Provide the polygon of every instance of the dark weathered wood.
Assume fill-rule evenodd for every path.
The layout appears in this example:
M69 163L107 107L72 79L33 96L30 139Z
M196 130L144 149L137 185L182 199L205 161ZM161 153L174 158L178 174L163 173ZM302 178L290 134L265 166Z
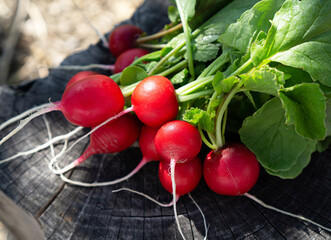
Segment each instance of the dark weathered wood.
M48 239L181 239L174 218L172 208L162 208L148 200L128 192L112 193L112 190L122 187L128 187L145 193L165 203L171 201L171 195L163 189L157 177L157 163L150 163L129 180L115 186L95 188L85 188L65 184L61 190L62 180L50 173L45 160L51 160L50 149L30 155L0 166L0 189L16 203L32 215L41 213L39 220ZM266 209L245 197L230 197L217 195L209 190L202 180L197 189L191 193L204 212L209 228L209 239L331 239L331 233L304 222ZM267 203L279 208L302 215L330 228L331 224L331 148L325 152L313 154L311 163L296 180L284 180L268 175L263 170L257 184L250 192ZM48 102L50 97L53 102L59 100L66 83L75 72L69 71L53 70L47 78L40 79L15 89L0 87L0 123L33 106ZM112 180L125 175L133 169L143 156L136 146L117 154L101 155L93 156L81 166L73 171L71 178L88 182ZM0 159L7 157L20 151L29 149L49 139L42 118L37 118L30 123L20 132L0 147ZM167 22L167 3L162 0L146 0L143 6L139 8L128 22L139 26L149 33L156 32ZM179 219L185 235L189 239L203 239L204 227L201 215L188 196L182 196L178 203ZM99 42L84 51L71 55L63 61L63 65L98 63L112 63L114 59L107 50ZM62 135L75 128L58 112L46 114L51 124L53 136ZM69 163L80 155L86 146L87 141L82 141L65 157L65 162ZM15 124L0 132L0 139L14 128ZM55 146L58 152L61 148L61 144Z

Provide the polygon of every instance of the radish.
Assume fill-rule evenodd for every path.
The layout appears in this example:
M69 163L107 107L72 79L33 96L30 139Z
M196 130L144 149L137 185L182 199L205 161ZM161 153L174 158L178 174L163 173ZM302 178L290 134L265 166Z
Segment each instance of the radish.
M139 164L137 165L135 169L130 172L130 173L123 177L115 180L104 182L85 183L85 182L76 181L69 179L62 175L61 176L62 180L71 184L80 186L89 187L104 186L113 185L126 180L128 179L140 170L143 166L149 162L154 161L160 161L161 159L157 152L156 151L154 143L154 138L158 130L158 128L154 128L144 125L141 129L139 136L139 145L143 155L143 157ZM119 119L118 119L114 121L121 120ZM90 135L93 136L94 134Z
M182 163L177 163L176 166L175 180L176 184L176 194L177 198L188 193L192 191L196 188L199 183L202 176L202 165L201 161L197 156L190 161ZM171 173L169 173L170 166L170 162L166 161L160 161L159 165L158 174L161 184L169 193L172 193L172 182L171 177L172 179Z
M219 194L226 195L241 195L249 191L255 184L259 176L260 166L254 154L242 144L238 143L230 143L222 149L212 151L206 156L203 168L204 178L206 183L210 189Z
M177 214L176 204L177 196L176 192L175 167L177 163L182 163L186 162L191 161L197 156L200 151L202 144L202 140L198 129L189 123L184 121L179 120L175 120L167 123L162 126L158 131L156 135L154 140L156 149L162 158L162 161L166 161L170 165L170 169L171 181L173 198L174 206L173 204L174 213L179 232L180 232L181 236L185 239L180 226Z
M170 80L165 77L154 75L146 78L139 82L135 88L132 93L131 100L132 106L126 109L104 122L100 125L98 127L129 112L134 111L141 122L148 126L153 127L160 127L165 123L170 121L176 118L178 111L179 106L175 90ZM91 132L86 135L92 134Z
M141 29L133 25L127 24L116 27L109 36L109 48L112 54L116 57L117 57L125 51L129 49L134 48L136 44L136 40L143 32Z
M141 122L148 126L153 127L159 127L163 124L176 118L178 111L179 106L176 95L175 90L170 80L165 77L155 75L157 76L151 76L146 78L137 84L132 94L131 99L132 106L128 108L109 118L100 124L95 127L89 132L83 136L78 139L67 151L69 151L79 142L90 135L95 131L104 125L130 112L134 111ZM201 145L201 137L200 139L200 147ZM72 85L75 86L76 84Z
M67 89L72 84L86 77L93 75L99 75L99 73L92 71L81 71L77 73L69 80L69 81L66 86Z
M139 134L141 125L135 116L131 114L127 114L106 124L99 128L91 134L90 139L90 144L81 156L73 162L62 169L54 170L54 173L59 174L66 172L71 169L77 166L83 162L91 156L96 154L107 153L114 153L122 151L126 149L132 145L137 139Z
M205 158L203 165L203 177L208 187L213 191L219 194L234 196L244 196L254 201L264 207L282 214L303 220L331 232L331 229L323 226L315 222L300 215L290 213L267 204L247 192L257 183L259 175L260 167L256 157L249 149L242 144L232 142L220 149L212 151Z
M183 162L191 160L199 154L202 144L200 133L194 126L187 122L179 120L175 120L165 124L160 128L155 137L155 145L157 152L161 155L162 159L168 161Z
M149 53L148 51L141 48L133 48L127 50L118 56L118 57L115 62L113 72L115 74L121 72L132 63L135 59L145 55Z
M65 90L60 101L43 105L44 107L40 109L36 112L22 121L18 127L0 141L0 145L20 130L30 121L34 118L45 113L57 110L62 112L68 121L75 125L86 127L94 127L105 121L107 119L123 110L124 104L124 98L120 88L111 78L103 75L91 75L81 80L69 85ZM7 125L6 121L3 125Z

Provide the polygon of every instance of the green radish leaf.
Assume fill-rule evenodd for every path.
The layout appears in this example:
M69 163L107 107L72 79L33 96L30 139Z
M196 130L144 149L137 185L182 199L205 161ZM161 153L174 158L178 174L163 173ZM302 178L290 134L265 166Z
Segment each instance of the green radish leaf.
M275 68L284 73L284 77L285 81L284 87L290 87L295 85L300 84L304 82L309 83L313 83L313 81L308 73L299 68L295 68L287 66L277 63L273 64L270 64Z
M224 78L224 74L220 71L218 71L215 75L215 76L212 82L213 87L215 91L219 94L223 93L222 92L222 90L221 83Z
M196 42L201 43L209 43L213 42L218 39L219 35L225 31L225 30L230 24L235 22L245 11L249 9L260 0L244 0L246 1L239 0L235 0L230 3L223 8L198 29L197 31L199 34L196 38Z
M173 76L170 80L172 83L173 84L180 84L184 82L185 81L188 74L188 70L186 68L182 70Z
M241 80L237 77L233 76L226 78L225 79L221 81L221 86L220 84L222 92L226 93L230 92L233 88L235 84L236 84Z
M242 127L239 132L242 142L255 154L258 160L264 168L277 172L290 170L296 163L299 156L305 151L307 144L311 141L298 134L297 133L293 125L287 125L285 122L285 112L279 98L275 97L267 102L257 111L251 116L246 118L243 123Z
M168 16L169 20L173 23L176 23L177 22L179 18L179 14L177 8L175 6L171 5L168 8Z
M327 99L326 104L326 112L325 125L327 130L326 135L327 136L331 136L331 99Z
M268 169L266 169L267 172L272 175L277 176L284 179L292 179L298 176L309 163L311 158L311 154L316 150L316 142L314 141L308 141L305 150L298 156L297 161L289 170L283 171L275 171Z
M304 0L300 1L294 0L287 0L277 13L272 21L272 26L269 30L264 43L260 42L259 44L255 42L255 46L252 45L252 61L256 66L265 59L272 61L279 62L290 67L300 68L309 73L314 81L318 81L327 86L331 86L331 81L330 77L331 73L331 20L330 16L331 6L331 2L327 0Z
M135 65L139 63L145 62L158 61L160 60L162 51L160 50L158 51L152 52L148 54L142 56L136 59L135 60L131 65Z
M326 115L325 112L326 107L325 98L318 84L312 83L304 83L288 88L279 90L279 96L283 104L286 114L286 122L289 124L294 124L296 131L301 135L307 138L316 140L320 140L324 139L326 133L325 120Z
M186 110L183 116L183 120L188 122L194 125L200 125L202 129L203 129L209 132L213 132L214 130L214 123L211 116L205 111L201 109L197 108L191 108L187 110Z
M285 83L284 78L284 73L274 68L272 68L268 66L264 66L260 69L255 69L252 73L248 74L243 74L239 76L245 82L244 86L246 90L255 91L270 94L276 96L278 95L278 91L284 84Z
M179 12L179 15L181 15L181 19L183 17L182 21L184 18L186 22L187 21L193 18L195 14L195 10L196 0L176 0L177 7Z
M143 69L139 67L135 66L129 66L123 70L120 78L120 82L122 86L127 86L142 80L148 76L147 72Z
M261 31L267 32L270 27L270 21L274 16L275 14L280 8L284 2L284 0L264 0L257 3L250 9L243 13L239 20L229 26L223 34L219 37L219 41L223 43L236 49L239 49L242 53L246 53L249 47L250 43L254 41L258 33Z
M270 60L279 62L285 65L291 66L297 68L301 68L309 73L314 80L318 80L323 84L327 86L331 87L331 77L330 79L331 71L331 31L323 35L317 37L311 41L303 43L292 48L286 51L280 52L272 56Z
M218 71L215 75L215 76L212 83L214 90L219 94L223 93L227 93L231 91L235 84L239 82L241 80L237 77L235 76L227 77L229 78L224 78L224 74L222 72Z
M216 58L220 48L220 44L215 44L215 42L218 38L220 34L224 32L227 26L235 21L245 11L255 4L257 1L254 0L246 1L245 2L237 0L232 2L225 7L216 14L196 31L192 34L197 36L191 41L193 56L194 60L204 62L209 61Z
M163 57L167 55L173 48L171 47L164 47L161 51L160 57Z
M216 58L219 51L219 46L216 44L209 43L207 44L203 44L197 43L194 45L193 52L192 50L194 60L202 62L206 62Z

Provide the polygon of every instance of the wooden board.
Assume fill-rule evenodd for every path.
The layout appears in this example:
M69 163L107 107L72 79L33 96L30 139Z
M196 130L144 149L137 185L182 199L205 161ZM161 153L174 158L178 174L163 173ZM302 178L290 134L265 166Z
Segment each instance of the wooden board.
M0 189L16 203L30 214L36 216L42 226L46 239L181 239L175 222L172 208L161 208L149 200L128 192L111 193L113 189L128 187L145 193L162 202L171 202L171 196L162 187L157 177L157 163L150 163L128 181L110 187L87 188L64 184L58 176L51 174L46 162L52 158L50 150L46 149L37 153L19 158L9 163L0 165ZM217 195L208 189L202 180L197 189L192 192L192 196L200 206L205 215L209 227L208 238L213 239L331 239L331 233L311 224L265 209L246 197L230 197ZM314 153L310 164L299 177L293 180L282 180L262 172L257 184L250 193L269 204L287 211L302 215L331 229L331 148L323 153ZM50 101L56 101L60 99L66 83L75 72L55 70L46 78L37 80L14 89L5 87L0 88L0 123L34 106ZM81 166L74 170L70 178L87 182L112 180L122 176L131 171L143 156L136 146L117 154L101 155L93 156ZM31 122L22 130L0 147L0 160L21 151L27 150L47 141L48 137L43 119L39 117ZM167 21L167 2L160 0L147 0L127 22L137 25L149 33L157 32ZM179 220L187 239L203 239L205 232L202 218L198 210L188 196L182 196L178 203ZM114 57L98 43L83 51L73 54L63 61L62 65L85 65L91 63L114 63ZM65 120L60 112L53 112L46 115L50 123L53 136L62 135L76 128ZM83 141L64 157L63 164L74 161L84 150L88 141ZM14 124L0 132L1 138L14 128ZM62 146L60 143L54 146L58 153ZM83 134L79 133L72 141ZM100 72L106 74L110 72Z

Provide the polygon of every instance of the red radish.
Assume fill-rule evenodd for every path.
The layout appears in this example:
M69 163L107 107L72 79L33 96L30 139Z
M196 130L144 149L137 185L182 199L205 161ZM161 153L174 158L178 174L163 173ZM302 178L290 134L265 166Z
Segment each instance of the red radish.
M87 127L95 127L110 117L115 115L124 109L124 97L118 85L113 80L106 76L102 75L94 75L85 78L75 84L73 84L66 89L60 102L55 103L56 109L62 111L67 120L76 125Z
M150 76L141 81L136 87L133 92L131 99L133 108L139 119L145 124L149 126L155 127L159 127L163 125L163 124L176 118L178 111L179 106L175 90L170 80L165 77L161 76Z
M133 25L127 24L119 26L112 31L109 37L109 47L112 54L116 57L117 57L125 51L131 48L134 48L136 44L136 40L143 32L141 29Z
M120 88L111 78L103 75L91 75L67 87L63 93L61 101L44 105L44 109L36 108L38 110L30 116L23 120L18 127L0 141L0 145L20 130L32 119L45 113L57 110L62 112L68 121L75 125L86 127L95 127L109 118L123 110L124 104L124 98Z
M77 73L69 80L69 81L66 86L67 89L71 84L72 84L86 77L93 75L99 75L99 73L92 71L81 71Z
M90 144L81 156L73 162L62 169L54 170L54 174L63 173L77 166L83 162L91 156L96 154L107 153L113 153L122 151L126 149L132 145L137 139L140 131L140 123L135 116L131 114L127 114L106 124L99 128L91 134L90 139Z
M209 188L218 194L234 196L244 196L254 201L264 207L282 214L306 221L314 225L331 232L331 229L321 225L301 215L294 214L277 208L265 203L256 197L248 193L248 192L256 183L259 176L260 166L255 156L247 147L240 143L230 143L222 149L211 151L205 158L203 166L203 175L206 183Z
M72 180L62 176L61 177L64 181L74 185L82 186L87 187L104 186L113 185L119 183L128 179L140 170L143 166L149 162L154 161L159 161L161 160L159 155L158 154L155 149L154 140L155 134L157 133L158 129L159 128L154 128L144 125L141 129L139 136L139 145L142 152L143 157L139 164L130 173L123 177L115 180L104 182L98 182L88 183L77 181Z
M155 148L154 140L156 134L159 129L160 128L155 128L144 125L141 130L139 137L139 146L142 153L143 157L142 161L145 162L156 161L160 161L161 159Z
M175 175L176 177L175 168L178 163L182 163L192 161L197 155L200 151L202 145L202 141L201 136L199 132L194 126L187 122L179 120L174 120L163 125L158 131L156 135L154 140L156 149L164 161L170 162L170 172L171 178L173 199L174 205L173 204L174 213L178 229L182 237L185 239L180 226L177 214L176 204L177 196L176 184Z
M197 156L190 161L182 163L177 163L176 166L175 180L176 184L176 195L179 197L188 193L194 190L199 183L202 176L202 165L201 161ZM166 161L160 161L159 168L158 172L160 181L163 187L170 193L172 193L172 186L171 173L169 173L170 163Z
M126 109L114 116L108 119L106 122L111 121L129 112L134 111L139 119L146 125L153 127L159 127L163 125L163 124L176 118L178 111L179 106L175 90L170 80L165 77L154 75L146 78L137 84L132 94L131 98L131 102L132 106Z
M194 126L187 122L179 120L174 120L163 125L159 130L155 137L155 146L157 151L161 156L163 160L170 161L174 160L177 162L183 162L191 160L198 154L202 145L202 140L199 131Z
M135 59L145 55L149 53L148 51L140 48L133 48L127 50L117 57L114 67L113 73L117 73L121 72L132 63Z
M255 184L259 176L260 166L254 154L241 143L229 143L226 147L217 151L211 151L205 158L203 169L204 178L206 183L210 189L219 194L236 196L234 195L242 195L250 190Z

